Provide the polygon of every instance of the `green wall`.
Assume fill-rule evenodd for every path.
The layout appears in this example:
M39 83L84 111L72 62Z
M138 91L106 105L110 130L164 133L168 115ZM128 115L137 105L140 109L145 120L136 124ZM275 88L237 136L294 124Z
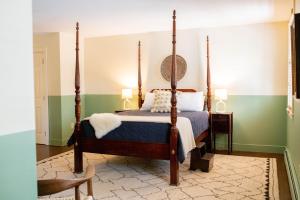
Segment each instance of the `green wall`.
M245 151L266 152L282 153L286 144L286 110L287 96L270 96L238 95L230 96L226 102L227 110L233 112L234 127L233 132L233 150ZM217 140L217 148L225 148L227 144L227 138L222 135L218 135ZM214 108L215 103L213 103Z
M246 151L271 152L282 153L286 144L286 110L285 112L286 104L286 96L246 96L229 96L229 98L226 102L228 111L233 111L234 115L234 135L233 144L234 150ZM86 103L85 107L86 111L86 117L96 112L112 112L115 110L122 108L122 101L119 95L85 95L85 99ZM222 135L218 135L217 142L217 148L225 148L227 144L227 139ZM132 107L136 107L137 98L135 97L132 101Z
M287 122L287 150L289 153L292 164L295 170L298 181L299 184L300 182L300 143L299 145L300 139L300 100L294 100L294 116L295 117L291 118L288 117ZM298 191L300 191L300 188L298 188Z
M65 146L67 142L68 138L69 138L73 131L73 129L70 125L75 123L75 99L74 95L67 95L65 96L49 96L48 98L49 120L49 129L50 145L61 146ZM85 97L83 94L81 97L81 118L85 118Z
M60 146L62 144L61 135L62 118L61 117L61 96L49 96L48 99L48 107L49 125L49 133L50 141L49 139L50 145L56 145Z
M119 110L123 108L123 100L121 99L121 95L85 95L85 104L86 102L85 109L86 113L85 111L86 116L89 116L94 113L109 112L114 112L115 110ZM127 106L130 108L137 108L138 103L138 99L136 94L130 101L130 102Z
M62 96L61 99L61 105L62 105L61 109L62 127L61 125L62 133L62 145L66 145L66 144L74 129L71 125L75 124L75 97L74 95L70 95L68 96ZM84 118L85 116L85 97L83 94L81 97L81 118Z
M35 134L35 130L29 131L16 133L0 136L0 198L2 200L32 200L37 198L36 169L36 163Z

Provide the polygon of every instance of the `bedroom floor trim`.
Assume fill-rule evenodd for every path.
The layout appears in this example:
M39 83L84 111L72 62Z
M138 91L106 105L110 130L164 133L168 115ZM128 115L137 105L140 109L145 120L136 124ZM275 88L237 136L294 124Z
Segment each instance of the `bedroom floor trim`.
M293 200L299 200L300 198L300 189L297 177L295 170L295 169L291 156L288 149L286 147L286 150L284 152L284 156L285 164L287 172L289 184L290 186L291 196Z
M279 193L280 199L285 200L291 199L291 195L289 186L288 177L286 170L283 154L271 153L249 152L235 151L231 154L233 155L244 156L263 157L276 158L277 164L278 177L279 187ZM36 145L37 149L37 161L39 161L52 156L68 151L72 149L72 147L60 147L41 145ZM227 151L223 150L218 150L217 153L220 154L227 154Z
M233 143L233 150L236 151L254 152L261 152L272 153L276 153L283 154L285 150L285 148L284 146L274 145L270 145L252 144L247 144ZM220 143L216 142L217 149L221 149L223 150L227 149L227 143Z

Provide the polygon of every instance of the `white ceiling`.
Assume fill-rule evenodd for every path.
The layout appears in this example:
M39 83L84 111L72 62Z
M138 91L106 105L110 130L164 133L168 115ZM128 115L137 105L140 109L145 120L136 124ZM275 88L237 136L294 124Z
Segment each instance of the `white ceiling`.
M137 33L167 30L171 30L171 24L172 10L176 8L177 14L177 28L180 29L222 26L247 24L288 20L292 6L292 0L33 0L33 26L34 32L69 32L74 31L75 22L79 20L81 31L86 36L98 36Z

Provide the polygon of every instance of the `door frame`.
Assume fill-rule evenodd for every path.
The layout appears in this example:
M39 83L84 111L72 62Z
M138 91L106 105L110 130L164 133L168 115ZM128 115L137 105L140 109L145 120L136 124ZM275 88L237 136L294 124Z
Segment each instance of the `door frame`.
M45 137L43 140L44 141L43 144L48 145L49 145L50 136L49 133L50 133L49 128L49 114L48 93L48 75L47 56L47 49L45 48L34 48L33 52L33 56L37 53L39 53L43 54L44 59L43 64L44 68L42 71L44 79L43 79L45 86L45 101L43 107L43 111L44 109L46 119L42 117L42 121L45 127L44 127L46 132ZM33 86L36 87L36 85ZM35 105L36 107L36 104Z

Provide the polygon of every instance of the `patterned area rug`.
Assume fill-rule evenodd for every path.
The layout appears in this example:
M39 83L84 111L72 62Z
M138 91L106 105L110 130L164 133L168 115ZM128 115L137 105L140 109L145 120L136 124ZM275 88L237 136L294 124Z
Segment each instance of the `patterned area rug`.
M276 159L272 158L263 158L225 155L215 154L214 167L210 173L204 173L199 170L193 171L189 171L189 158L180 166L180 186L169 186L169 161L149 160L137 158L85 153L84 156L84 166L88 164L94 164L96 169L96 174L93 180L94 199L105 199L109 200L122 199L138 200L139 199L148 199L152 200L161 199L186 199L209 200L226 199L230 200L239 199L279 199L279 195L276 163ZM40 161L37 165L39 179L62 178L73 178L82 176L82 174L73 174L73 151L71 151ZM62 197L74 195L74 190L70 190L53 195L50 197ZM80 189L83 194L86 194L86 186L82 185Z

